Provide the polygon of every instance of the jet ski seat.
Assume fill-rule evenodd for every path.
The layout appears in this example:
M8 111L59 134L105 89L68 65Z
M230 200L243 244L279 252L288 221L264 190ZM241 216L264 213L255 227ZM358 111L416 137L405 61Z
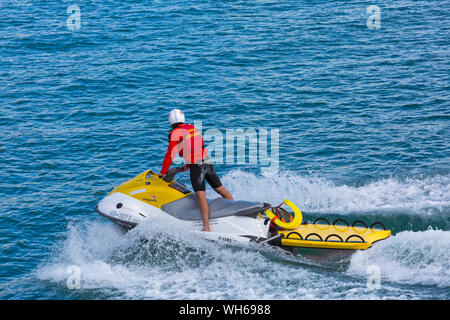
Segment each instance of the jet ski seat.
M251 216L256 217L257 214L265 211L270 206L258 202L242 201L231 200L223 198L217 198L208 202L210 213L210 219L235 215L238 216ZM202 220L201 215L196 196L193 193L183 198L167 204L161 207L161 209L174 217L183 220L193 221Z

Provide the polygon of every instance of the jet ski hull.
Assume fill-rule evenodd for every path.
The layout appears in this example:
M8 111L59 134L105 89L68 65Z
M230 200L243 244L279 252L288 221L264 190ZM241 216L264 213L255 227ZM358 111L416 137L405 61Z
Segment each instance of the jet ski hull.
M118 192L109 195L100 201L96 207L97 213L115 223L125 229L130 230L146 220L150 222L153 220L157 223L165 223L169 225L175 226L181 230L189 231L200 234L206 238L230 243L235 242L245 243L257 239L266 239L269 230L269 226L265 218L261 216L253 218L252 217L231 215L210 219L210 225L213 231L211 232L201 232L203 225L200 215L197 220L184 220L176 218L164 211L136 199L130 196ZM262 207L261 211L265 210Z

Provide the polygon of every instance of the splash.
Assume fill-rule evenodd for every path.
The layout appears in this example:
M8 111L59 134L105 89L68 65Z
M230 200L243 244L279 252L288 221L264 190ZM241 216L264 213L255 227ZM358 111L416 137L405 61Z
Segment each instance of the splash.
M303 210L312 212L323 213L337 212L342 213L365 212L377 210L392 211L408 211L412 213L421 213L448 212L450 207L450 176L438 176L421 179L408 178L403 180L392 178L384 179L359 186L338 185L324 178L300 176L288 171L275 176L259 176L239 170L234 170L223 177L224 184L230 188L235 198L242 199L268 202L274 204L281 203L285 197L298 204Z
M399 283L412 284L433 285L439 287L450 287L450 231L434 230L430 230L419 232L403 231L392 237L373 246L370 250L357 252L352 258L350 266L348 270L347 274L366 276L367 268L372 265L380 267L382 278L388 281Z
M107 297L134 299L316 299L324 297L351 297L358 296L361 290L358 284L351 284L352 290L344 293L339 288L341 280L314 270L309 270L307 265L289 255L284 254L278 250L257 250L250 248L227 246L206 240L170 227L147 223L140 225L127 234L121 232L109 222L89 221L83 224L74 224L69 227L67 239L63 243L62 249L49 261L36 272L36 278L65 289L68 267L75 265L80 269L81 279L81 289L77 292L82 296L90 292ZM310 282L314 278L316 282Z
M68 235L60 251L55 256L36 272L37 279L48 281L64 287L67 277L67 269L74 265L80 269L82 290L119 290L124 297L131 298L165 299L186 298L197 299L258 298L266 296L266 291L271 282L266 256L257 251L236 247L221 246L217 243L208 241L197 235L180 230L175 226L159 223L143 223L130 232L125 234L108 222L102 223L94 221L71 225L68 229Z
M303 263L301 259L289 257L275 250L261 250L254 247L235 247L212 242L172 225L155 220L144 222L126 234L108 221L99 218L73 222L68 227L66 237L59 245L60 249L36 271L36 278L65 289L67 277L67 269L74 265L79 267L81 276L81 298L85 292L94 292L106 297L134 299L345 299L414 298L425 293L412 293L401 285L430 285L437 288L450 286L450 231L434 230L400 232L388 239L375 244L371 249L357 253L351 258L349 268L343 271L319 265ZM397 180L392 178L369 183L360 187L337 185L325 179L314 177L303 177L287 172L277 176L263 177L240 171L233 171L223 177L223 182L232 192L235 198L278 203L286 197L302 205L302 209L322 214L328 214L339 211L346 215L356 212L363 214L382 208L397 219L399 212L406 212L408 218L420 215L448 215L449 199L449 176L438 176L433 178ZM383 289L377 292L368 292L366 285L367 267L374 264L381 267Z

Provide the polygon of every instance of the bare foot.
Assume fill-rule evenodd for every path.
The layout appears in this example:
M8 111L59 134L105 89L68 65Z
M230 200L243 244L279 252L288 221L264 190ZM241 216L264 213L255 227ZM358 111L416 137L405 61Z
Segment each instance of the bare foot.
M208 228L204 228L200 231L209 232L211 231L209 227Z

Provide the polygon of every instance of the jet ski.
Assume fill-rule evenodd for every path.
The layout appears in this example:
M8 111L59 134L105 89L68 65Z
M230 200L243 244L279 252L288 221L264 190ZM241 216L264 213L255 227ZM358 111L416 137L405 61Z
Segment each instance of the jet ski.
M243 243L252 242L280 247L291 252L300 249L326 249L336 251L346 251L365 250L371 247L373 243L387 238L392 234L382 223L378 222L368 225L359 219L351 224L343 219L336 219L332 224L325 218L319 218L312 222L304 221L300 209L293 203L287 199L277 206L273 206L267 203L219 198L209 200L211 232L202 232L203 224L196 197L185 185L174 180L175 174L183 169L173 167L163 179L150 169L115 188L97 204L96 211L102 216L128 230L147 220L165 221L175 223L183 229L200 234L207 239L229 243Z

